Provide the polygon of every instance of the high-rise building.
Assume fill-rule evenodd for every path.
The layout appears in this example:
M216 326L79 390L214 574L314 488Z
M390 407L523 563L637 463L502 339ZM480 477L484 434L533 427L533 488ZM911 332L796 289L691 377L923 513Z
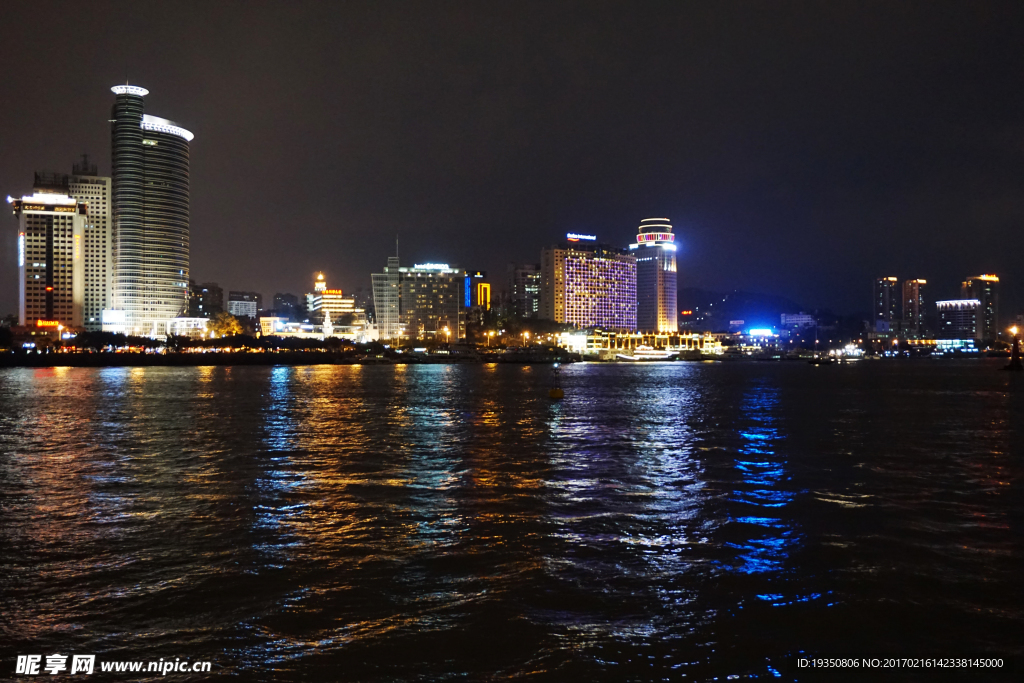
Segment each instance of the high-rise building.
M981 329L979 323L981 311L981 302L976 299L941 300L936 302L938 316L939 330L938 337L946 339L981 339Z
M256 319L259 313L262 309L262 295L256 292L238 291L229 291L228 298L228 313L237 317L241 316Z
M189 144L194 135L173 122L144 113L143 97L149 92L139 86L124 85L111 88L116 95L112 113L112 213L114 248L111 309L104 315L104 329L151 336L163 335L168 320L185 313L188 307L189 257Z
M565 243L542 250L540 317L583 328L594 327L631 331L637 329L637 259L624 250L598 244L594 236L569 233Z
M675 236L672 232L672 225L664 218L641 219L636 243L630 245L630 251L636 257L637 327L642 332L673 333L678 332L677 291L677 270Z
M216 283L209 282L196 285L195 281L189 280L189 316L195 318L210 318L224 311L224 298L223 289Z
M400 267L398 257L389 257L384 273L372 273L372 279L377 322L382 340L405 338L412 339L435 339L439 341L455 341L465 336L466 298L465 284L467 275L465 271L439 263L418 264L411 267Z
M19 324L38 327L83 327L85 290L85 269L84 246L87 205L64 193L39 191L19 199L8 198L18 222L19 310Z
M84 236L84 279L83 328L92 331L100 331L102 311L109 307L110 278L112 271L110 213L110 178L97 176L96 165L89 164L87 155L83 155L83 162L73 164L73 175L36 171L34 179L34 191L38 193L58 194L71 197L87 205L87 211Z
M901 296L897 277L876 277L874 288L874 319L877 325L879 321L889 324L899 320L899 308Z
M508 276L507 287L507 313L524 318L535 318L539 315L540 307L541 273L539 264L523 264L509 263L507 271Z
M925 308L924 294L927 281L923 279L915 279L903 281L903 313L904 333L912 337L920 337L924 332Z
M996 340L1000 331L999 322L999 277L990 273L977 276L969 277L961 284L961 299L977 299L980 303L980 309L978 313L978 331L977 338L983 340Z
M387 258L387 264L382 273L372 273L371 280L373 293L375 314L379 332L379 338L383 340L391 340L400 338L403 334L400 318L399 257L393 256Z

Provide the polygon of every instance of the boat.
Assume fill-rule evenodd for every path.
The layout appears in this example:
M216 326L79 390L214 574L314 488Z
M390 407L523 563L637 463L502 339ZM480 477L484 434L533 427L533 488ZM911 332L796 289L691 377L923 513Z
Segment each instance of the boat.
M666 349L657 349L647 346L639 346L634 349L632 354L622 353L616 354L617 360L631 362L664 361L673 360L678 356L678 352L674 352Z

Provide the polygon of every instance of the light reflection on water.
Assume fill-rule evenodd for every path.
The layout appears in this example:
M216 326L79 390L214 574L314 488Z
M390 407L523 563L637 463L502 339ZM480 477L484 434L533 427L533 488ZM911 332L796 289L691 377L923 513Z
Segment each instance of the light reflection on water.
M1021 544L1011 501L1019 500L1021 387L987 365L873 365L828 369L779 364L677 364L580 365L563 368L564 402L549 401L550 368L543 366L358 366L5 370L0 383L0 663L19 653L70 651L139 659L212 658L223 673L257 680L410 680L534 675L542 680L675 680L684 673L696 680L744 673L774 676L795 652L912 649L1020 652L1008 634L1022 626Z

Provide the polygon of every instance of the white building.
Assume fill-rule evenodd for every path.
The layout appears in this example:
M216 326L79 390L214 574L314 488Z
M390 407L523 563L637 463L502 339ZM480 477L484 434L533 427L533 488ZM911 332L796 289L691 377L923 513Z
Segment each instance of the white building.
M228 313L237 317L247 317L255 319L258 313L258 305L256 301L252 300L231 300L227 301Z
M814 315L802 313L795 314L781 314L781 327L786 328L797 328L814 327L818 324Z
M95 166L89 166L86 157L81 165L75 164L73 168L74 172L68 179L69 196L87 204L87 211L84 236L85 280L83 323L86 330L99 331L102 327L102 310L110 308L111 281L113 270L111 235L111 178L97 176Z

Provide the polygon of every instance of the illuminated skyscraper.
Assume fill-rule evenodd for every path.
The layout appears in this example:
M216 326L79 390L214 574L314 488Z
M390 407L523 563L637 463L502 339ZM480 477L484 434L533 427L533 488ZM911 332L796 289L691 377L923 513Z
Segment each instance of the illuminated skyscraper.
M18 199L8 198L18 222L19 310L19 324L42 327L62 325L66 327L81 327L83 323L85 285L84 246L87 206L64 193L36 191L33 195Z
M924 294L927 281L923 279L905 280L903 286L903 320L905 333L913 337L918 337L923 333L925 310Z
M88 157L84 156L82 164L73 164L73 173L68 179L68 194L88 206L85 230L85 260L84 327L91 331L99 331L102 326L102 311L110 308L111 277L113 273L111 203L111 178L98 176L96 166L88 164Z
M594 236L569 233L566 243L542 250L540 318L574 325L581 328L598 327L619 330L637 330L637 259L623 250L596 244Z
M642 219L638 229L637 242L630 245L631 253L636 257L637 327L641 332L674 333L678 331L676 246L672 227L665 218Z
M104 329L142 335L162 335L167 320L186 313L188 306L189 251L189 144L194 134L168 120L145 114L143 100L148 91L138 86L123 85L111 88L116 95L112 113L112 211L114 250L114 269L110 310L104 314Z
M418 264L411 267L400 267L398 257L389 257L385 272L372 274L374 298L380 340L411 339L435 339L439 341L456 341L465 336L466 308L466 271L441 263Z
M898 314L901 295L897 277L880 277L875 280L874 293L874 319L877 325L879 321L889 324L900 319Z
M1000 329L998 321L999 315L999 277L990 273L977 276L969 277L961 284L961 299L977 299L980 304L977 323L978 331L977 339L992 340L997 339Z

